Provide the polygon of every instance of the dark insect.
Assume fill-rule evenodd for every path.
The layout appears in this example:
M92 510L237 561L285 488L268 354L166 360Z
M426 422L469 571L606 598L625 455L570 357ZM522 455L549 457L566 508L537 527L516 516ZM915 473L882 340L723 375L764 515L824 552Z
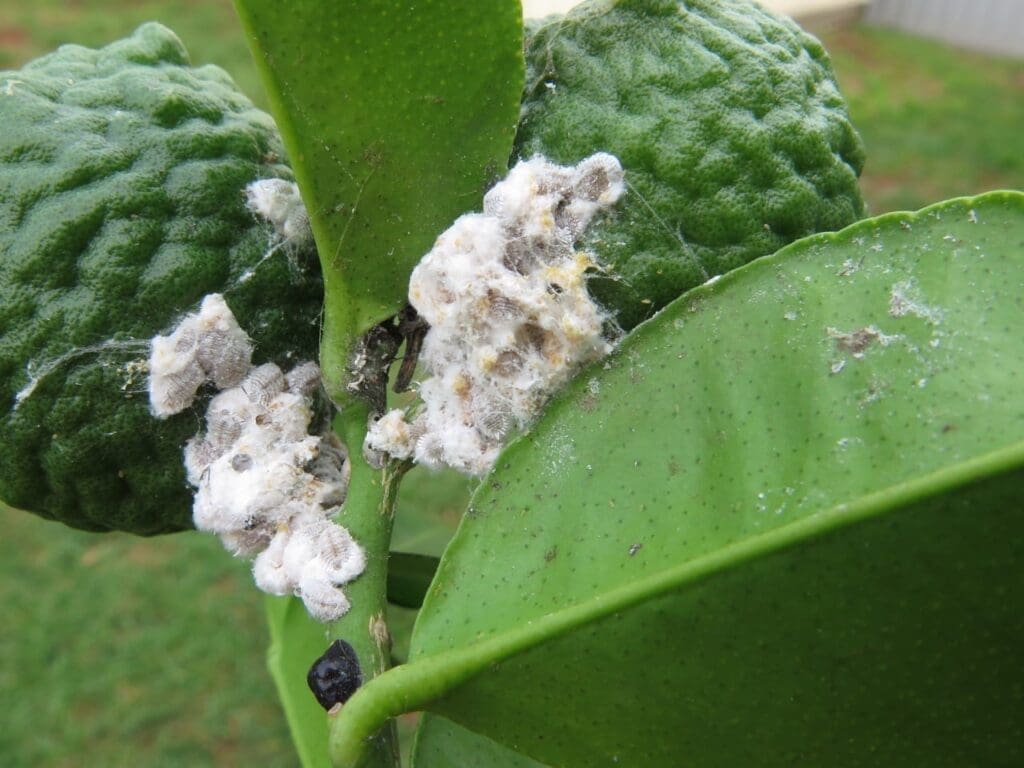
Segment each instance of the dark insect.
M388 374L403 339L392 317L370 329L357 341L350 355L347 367L347 391L370 404L373 415L382 415L386 407Z
M408 390L414 375L420 352L429 327L428 323L420 317L415 309L411 305L407 305L398 316L398 329L405 342L406 347L404 356L393 387L395 393L401 393Z
M350 644L340 639L333 642L323 655L314 662L307 676L307 682L313 694L325 710L330 710L336 705L345 703L362 684L362 675L356 652Z
M351 352L347 367L348 391L369 403L375 416L382 415L386 408L388 375L403 341L406 346L405 354L395 380L394 391L398 393L408 390L415 372L420 352L429 327L411 305L406 305L400 313L376 325L360 338Z

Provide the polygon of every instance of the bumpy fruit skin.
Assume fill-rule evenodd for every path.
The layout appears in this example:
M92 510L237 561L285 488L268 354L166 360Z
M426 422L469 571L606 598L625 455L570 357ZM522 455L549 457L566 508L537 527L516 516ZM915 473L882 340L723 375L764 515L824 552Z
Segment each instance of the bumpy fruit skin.
M558 163L572 163L601 150L620 158L629 188L614 213L591 227L582 245L608 269L608 276L591 279L591 291L629 329L686 290L811 233L839 229L864 215L857 180L864 161L862 142L850 122L826 53L819 42L791 23L746 0L597 0L579 5L566 16L544 20L527 32L527 83L516 142L517 158L539 153Z
M274 361L289 367L297 359L315 359L322 285L313 252L267 257L269 230L245 208L244 185L258 178L288 175L275 126L216 67L191 68L181 42L162 25L146 24L131 37L96 51L69 45L16 71L0 73L0 482L0 500L86 530L123 530L146 535L191 527L191 499L182 464L182 446L199 429L205 404L161 422L149 414L145 369L149 338L170 328L208 293L221 292L255 346L254 362Z

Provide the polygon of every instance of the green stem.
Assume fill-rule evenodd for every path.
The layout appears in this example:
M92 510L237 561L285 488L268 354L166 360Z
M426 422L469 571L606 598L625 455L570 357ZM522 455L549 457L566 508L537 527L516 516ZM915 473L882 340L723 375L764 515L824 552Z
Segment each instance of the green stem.
M321 332L320 358L319 363L325 388L330 399L344 413L363 419L361 425L355 422L346 431L351 432L343 437L353 454L361 454L362 439L366 426L366 415L365 404L357 400L347 389L349 357L363 328L358 327L358 321L347 298L349 290L340 267L323 256L325 249L317 238L324 284L325 303ZM347 442L359 433L359 443Z
M386 621L387 562L399 484L407 468L407 464L392 462L386 465L383 472L374 469L363 459L362 446L367 426L368 406L357 401L349 403L336 420L335 426L344 443L349 447L351 472L347 499L340 520L364 550L367 560L365 572L344 588L352 606L348 613L330 627L331 639L341 638L351 644L358 656L365 684L389 668L391 640ZM390 723L369 738L361 765L367 768L397 768L400 764L397 735L394 725Z

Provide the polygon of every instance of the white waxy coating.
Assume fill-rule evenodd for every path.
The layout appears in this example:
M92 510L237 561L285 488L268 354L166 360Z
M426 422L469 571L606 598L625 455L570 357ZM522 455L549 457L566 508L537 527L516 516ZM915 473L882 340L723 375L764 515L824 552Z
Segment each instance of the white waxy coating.
M612 347L603 334L606 316L587 293L585 272L595 266L586 253L576 251L574 245L595 215L614 204L624 191L623 173L617 158L600 152L571 167L561 167L538 157L520 163L484 197L483 213L463 215L443 234L411 274L408 300L430 325L420 357L429 375L418 388L422 404L411 422L401 409L384 414L370 429L365 448L435 467L448 465L468 474L482 474L490 468L508 435L529 425L549 397L581 366L606 354Z
M277 595L293 594L303 599L309 613L320 621L336 620L348 610L349 602L339 587L360 575L365 567L365 554L346 529L331 520L343 504L347 488L347 464L345 450L333 437L308 434L321 373L314 363L301 363L287 374L271 363L251 366L252 345L220 295L206 296L198 313L187 316L169 336L157 336L151 343L150 390L154 415L167 417L191 405L200 386L209 381L222 390L208 403L205 434L196 435L185 447L184 458L187 478L196 489L192 515L197 528L219 534L226 548L237 555L254 556L253 577L259 589Z
M302 598L311 615L322 621L338 619L350 604L338 587L360 575L365 567L365 554L345 529L328 518L337 511L345 496L344 451L328 438L307 434L312 415L310 395L285 389L290 379L271 363L253 369L240 386L220 393L211 401L208 412L208 428L226 432L225 424L237 425L237 434L230 443L214 441L212 434L192 439L185 453L188 478L197 486L193 514L197 528L218 533L232 551L253 554L260 541L267 547L254 560L253 573L258 587L272 594L294 594ZM308 387L309 369L291 380Z
M297 185L281 179L271 179L256 180L246 187L247 205L252 211L272 224L278 236L287 241L303 240L311 235L309 219Z
M284 529L275 534L265 549L256 556L253 565L253 573L256 586L261 590L269 594L278 595L287 595L292 593L294 589L294 581L285 570L283 563L283 554L290 538L290 530Z
M159 418L165 418L180 412L191 406L200 387L208 381L214 382L219 389L238 385L251 368L252 345L247 335L239 326L221 294L210 294L204 298L198 313L186 315L169 336L158 335L151 340L149 364L149 393L152 412Z

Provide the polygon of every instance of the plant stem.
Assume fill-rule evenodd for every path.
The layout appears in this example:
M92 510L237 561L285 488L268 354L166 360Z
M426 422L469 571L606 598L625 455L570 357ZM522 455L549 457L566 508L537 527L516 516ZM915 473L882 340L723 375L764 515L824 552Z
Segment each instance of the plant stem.
M382 472L374 469L363 459L362 446L366 431L369 408L360 402L350 401L336 420L336 428L349 450L351 474L347 498L339 522L346 527L365 552L367 561L365 572L344 588L352 606L348 613L330 627L331 639L342 638L356 650L365 683L386 671L390 664L391 640L386 621L387 562L399 483L408 467L405 463L389 462ZM371 738L362 763L367 768L396 768L400 765L396 729L391 723Z
M314 228L324 284L325 299L321 333L320 358L319 362L323 381L328 397L342 413L353 413L365 405L356 400L346 388L348 377L347 367L352 350L360 333L357 320L349 304L348 297L349 293L342 270L328 258L323 257L325 247L320 244L328 241L326 233L321 236ZM343 439L354 454L360 453L362 443L354 444L346 442L361 428L365 434L366 416L365 410L361 415L363 419L361 426L353 421L351 428L339 429L339 433L345 431L353 433L343 435Z

